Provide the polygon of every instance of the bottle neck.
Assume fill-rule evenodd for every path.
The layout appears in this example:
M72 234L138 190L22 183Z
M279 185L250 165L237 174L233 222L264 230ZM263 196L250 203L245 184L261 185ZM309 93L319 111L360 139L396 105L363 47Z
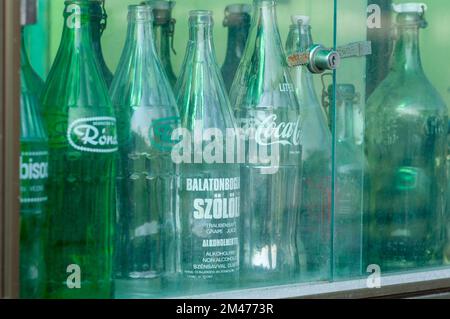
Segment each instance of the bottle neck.
M21 31L21 67L24 68L31 67L31 65L28 54L26 48L24 32L24 28L22 26Z
M250 28L250 24L246 21L242 21L239 23L228 23L228 43L227 48L226 59L241 59L243 55L245 48L246 42L248 38ZM240 20L244 20L246 15L242 14L239 18Z
M172 35L173 37L172 30L172 26L170 21L166 22L168 23L162 24L154 24L154 34L156 49L161 61L163 65L171 67L171 61Z
M311 28L309 25L301 26L291 25L286 47L289 54L301 52L305 52L313 45L313 41L312 37Z
M196 62L208 61L215 60L214 53L213 35L212 28L212 24L202 23L197 24L190 24L189 40L190 44L189 50L191 55L192 54Z
M62 37L62 50L70 51L75 50L77 53L86 52L93 55L93 37L91 20L88 4L83 6L79 5L70 5L66 6L65 13L64 27Z
M412 72L423 72L420 54L419 39L419 25L413 25L411 26L398 26L398 38L396 42L394 51L393 56L393 62L392 66L393 70L397 71Z
M253 16L256 22L255 24L254 22L251 31L252 34L256 33L258 36L263 29L263 34L268 37L271 37L280 38L279 35L277 25L276 10L275 1L258 0L254 0L254 11ZM281 39L279 39L280 43L281 45Z

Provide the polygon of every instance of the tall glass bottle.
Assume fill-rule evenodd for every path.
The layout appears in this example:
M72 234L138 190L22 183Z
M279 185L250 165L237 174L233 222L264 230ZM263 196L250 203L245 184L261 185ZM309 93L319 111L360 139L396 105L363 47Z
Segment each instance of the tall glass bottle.
M171 61L171 52L176 53L173 48L173 44L176 20L172 18L172 12L176 3L175 1L156 0L144 1L153 8L153 14L154 18L153 23L154 31L153 33L155 41L156 50L170 84L173 89L175 87L177 80Z
M101 43L101 38L104 31L106 27L107 21L107 15L104 6L104 0L90 0L89 2L91 6L91 19L92 41L94 49L100 68L101 72L108 87L110 87L113 79L113 75L106 63L104 59Z
M234 4L226 7L225 12L225 18L223 23L224 27L228 28L228 41L226 55L224 63L221 69L227 91L230 91L235 75L244 52L249 33L251 18L251 6L244 4Z
M171 136L173 129L177 127L179 120L176 102L156 51L153 38L152 15L151 7L145 5L129 6L127 39L111 90L111 96L118 120L118 134L120 155L117 180L118 192L118 213L116 277L132 281L132 288L127 284L128 293L151 293L152 284L160 288L152 279L159 279L164 275L173 275L175 271L176 242L175 237L175 216L176 182L177 166L171 161Z
M45 207L47 200L46 186L48 175L48 141L41 116L39 98L41 82L31 65L26 51L23 32L22 28L21 65L21 132L20 141L21 145L20 164L20 196L21 208L20 225L21 229L20 246L20 298L43 298L43 285L45 273L44 246L43 238L44 232Z
M338 84L336 91L336 132L337 136L336 153L336 176L335 191L336 195L334 219L334 279L347 279L362 275L362 239L363 209L364 175L366 168L366 163L362 147L356 143L354 124L357 112L357 100L358 96L355 90L355 86L351 84ZM330 86L328 92L331 97L333 93L333 86Z
M258 282L263 283L293 280L298 267L298 255L296 247L296 221L300 210L302 150L302 129L303 121L294 85L287 64L277 24L276 13L276 3L272 0L255 0L249 37L243 57L231 89L231 101L245 141L245 162L241 167L242 192L241 207L242 224L241 251L242 282Z
M301 66L290 69L299 101L302 107L303 125L303 144L302 159L303 165L302 188L302 202L297 235L297 243L299 250L301 265L301 272L310 280L314 275L322 277L329 275L329 266L331 223L331 134L327 124L327 118L319 101L315 90L313 76L306 66ZM311 33L310 17L306 16L292 16L292 23L288 37L286 48L288 55L300 52L305 52L312 47L313 43Z
M370 197L368 223L367 264L378 264L384 272L439 265L443 263L443 250L445 230L446 158L446 135L448 115L446 106L436 90L427 78L422 67L419 46L419 29L425 26L424 14L426 5L417 3L394 5L397 16L397 36L390 73L368 100L366 119L366 150L370 173Z
M116 127L116 120L105 82L101 74L100 67L95 56L91 30L90 3L82 0L71 0L65 2L63 31L61 44L47 80L42 98L45 122L49 138L49 164L48 215L47 222L49 234L46 243L46 264L48 268L46 286L46 296L52 298L108 298L112 296L112 233L115 210L115 163L118 146Z
M181 267L183 278L187 288L208 289L231 287L237 284L239 272L239 222L240 180L239 165L223 153L234 145L226 136L236 134L235 122L215 54L213 39L213 19L211 11L190 11L189 18L189 39L187 52L176 88L178 106L180 110L181 124L183 131L175 154L184 153L181 159L172 158L180 162L179 194L181 253Z

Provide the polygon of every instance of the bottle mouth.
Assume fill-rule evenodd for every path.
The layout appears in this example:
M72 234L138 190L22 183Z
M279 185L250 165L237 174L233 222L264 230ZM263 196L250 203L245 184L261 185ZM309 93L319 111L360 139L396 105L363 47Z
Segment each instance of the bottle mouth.
M176 3L175 1L156 0L150 0L146 1L142 1L144 2L141 4L145 4L150 6L155 10L171 10L175 7Z
M197 25L201 24L206 25L211 25L214 23L213 18L213 12L209 10L194 10L189 12L189 23L192 25Z
M129 5L128 8L128 20L131 21L146 22L153 21L152 7L150 5L144 4L140 4L142 5Z
M254 0L254 6L257 7L272 7L276 6L277 2L276 0Z

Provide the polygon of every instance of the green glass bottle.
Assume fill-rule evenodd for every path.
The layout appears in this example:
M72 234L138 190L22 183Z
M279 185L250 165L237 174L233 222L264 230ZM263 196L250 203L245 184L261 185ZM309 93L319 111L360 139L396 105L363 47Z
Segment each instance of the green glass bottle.
M336 170L334 224L334 264L333 269L334 279L349 279L362 275L362 251L363 245L362 238L364 187L364 176L367 166L362 146L357 144L355 136L355 122L357 118L358 95L355 90L355 86L351 84L338 84L336 90L336 112L336 133L337 137L336 152ZM331 102L333 94L333 85L328 90Z
M189 38L186 56L176 88L178 106L180 110L182 133L179 137L180 141L174 149L174 154L184 154L179 158L172 156L174 161L180 163L180 176L178 184L181 251L181 270L184 289L199 291L233 287L238 283L239 273L239 222L240 180L239 165L234 161L225 160L223 152L230 146L226 138L228 134L236 134L236 126L215 54L213 39L213 19L211 11L198 10L189 12Z
M153 32L156 49L164 70L172 88L174 88L177 82L177 78L173 69L171 58L172 52L175 54L173 47L176 20L172 18L172 12L176 3L175 1L156 0L144 1L153 8L153 14L154 18L153 22L154 32Z
M127 39L111 90L111 95L118 121L118 135L120 155L117 180L118 192L118 218L115 277L129 282L123 284L126 289L121 289L117 283L116 293L120 295L144 295L161 289L161 280L175 275L177 245L175 233L176 182L177 167L171 160L172 143L171 138L172 132L179 124L178 108L168 80L156 52L153 38L152 13L151 7L145 5L129 6Z
M92 42L94 49L95 54L99 64L101 72L108 87L110 87L113 79L113 75L105 62L101 43L101 39L102 35L106 28L107 22L107 15L104 6L105 0L89 0L91 7L91 22Z
M301 202L302 154L302 144L303 120L293 81L288 66L277 24L276 0L254 0L254 9L249 37L244 54L231 89L231 100L237 120L245 141L245 162L241 167L242 194L241 205L242 226L241 249L241 282L248 284L273 284L293 281L298 273L298 253L296 245L297 223L299 216Z
M302 190L302 206L298 223L297 242L300 258L300 271L305 279L324 278L329 275L329 265L331 228L331 134L327 124L327 118L318 99L314 84L313 76L306 66L300 66L290 69L299 101L302 107L303 125L303 145L302 157L303 167ZM300 52L305 52L312 47L313 43L311 32L310 16L292 16L292 23L288 37L286 48L288 55Z
M234 4L226 7L225 12L225 18L223 23L224 27L228 28L228 38L226 55L224 63L221 69L227 91L229 92L241 59L242 59L249 33L251 18L251 6L246 4Z
M45 207L47 200L46 186L48 175L48 141L41 116L39 98L41 83L28 58L22 28L21 65L21 130L20 141L21 145L20 164L20 197L21 207L20 226L21 230L20 243L20 298L43 298L43 286L45 275L44 244L43 240L44 232Z
M48 268L46 284L46 296L50 298L112 298L112 240L115 211L115 164L118 147L116 127L116 120L108 91L95 55L91 29L91 5L86 0L65 1L63 34L61 43L47 80L42 97L44 116L49 138L49 164L48 213L47 224L49 233L46 240L46 264Z
M367 251L367 264L378 264L383 272L396 271L442 265L446 215L445 211L446 177L446 135L448 118L447 107L438 93L427 78L422 67L419 46L419 29L425 26L424 14L426 6L418 3L394 5L397 16L397 37L392 59L391 69L387 77L374 92L367 102L366 125L366 151L370 174Z

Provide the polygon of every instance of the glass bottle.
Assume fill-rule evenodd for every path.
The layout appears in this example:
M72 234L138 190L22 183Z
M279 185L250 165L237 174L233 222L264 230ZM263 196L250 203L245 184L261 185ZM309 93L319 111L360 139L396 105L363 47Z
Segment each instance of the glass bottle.
M106 28L107 22L107 15L104 6L104 0L90 0L89 2L91 5L91 18L92 42L100 68L101 72L108 87L110 87L113 79L113 75L107 65L105 61L101 44L101 39L102 35Z
M153 39L152 12L151 7L144 5L131 5L128 10L128 32L126 42L111 89L111 96L118 120L119 162L117 181L118 191L118 219L115 278L130 280L131 283L123 293L149 293L160 285L153 281L165 275L174 275L176 251L175 230L175 210L177 166L171 161L171 136L173 129L177 127L179 120L176 102L160 61L157 55ZM117 285L117 293L122 293Z
M171 53L176 54L173 45L176 20L172 18L172 12L176 3L175 1L156 0L144 1L153 8L153 14L154 18L153 23L154 31L153 33L155 41L156 50L171 86L173 88L175 87L177 80L171 61Z
M43 284L45 276L44 244L43 239L44 233L45 207L47 200L46 186L48 175L48 141L41 116L39 98L41 81L31 66L26 50L22 27L21 62L21 128L20 143L21 147L20 162L20 200L21 204L20 221L20 298L43 298Z
M363 216L364 176L366 168L366 162L361 145L357 145L355 134L355 119L358 119L357 110L358 95L355 90L355 86L351 84L338 84L336 91L336 132L337 136L336 153L336 181L335 185L336 195L334 219L334 279L348 279L362 275L362 234ZM333 86L329 86L329 96L333 95Z
M303 125L303 142L302 159L303 165L302 194L302 206L299 218L297 245L300 251L301 271L309 280L315 276L326 277L329 273L329 265L331 225L331 134L327 124L327 117L320 103L315 90L313 76L306 66L299 66L291 69L291 72L297 96L302 107ZM288 37L286 48L288 55L300 52L305 52L312 47L313 43L311 32L310 17L306 16L292 16L292 23Z
M251 6L244 4L234 4L226 7L225 12L225 18L223 23L224 27L228 28L228 41L226 55L224 63L221 69L227 91L228 93L230 91L233 80L240 62L242 58L248 37L251 19Z
M181 268L185 289L211 289L231 287L237 285L239 273L239 225L240 177L239 166L236 162L224 155L225 151L234 144L226 137L236 135L236 126L215 54L213 39L213 19L211 11L197 10L189 13L189 38L186 55L176 89L178 106L180 110L182 133L179 137L180 141L173 154L183 154L183 156L171 157L180 164L179 193L179 211L181 247Z
M446 136L448 116L446 105L426 76L422 67L419 46L419 29L427 26L424 19L425 5L417 3L393 5L396 12L397 36L390 72L367 102L366 126L366 151L370 173L370 188L367 248L367 264L378 264L382 272L397 271L423 267L437 266L442 264L445 226L446 164Z
M47 80L42 97L45 123L49 138L49 183L47 212L48 237L46 241L46 264L48 268L46 286L46 296L50 298L112 298L112 240L115 209L115 161L118 147L115 116L106 85L94 52L91 28L90 2L79 0L65 1L63 33L61 43Z
M292 79L290 74L277 25L276 10L276 2L272 0L255 0L249 37L244 54L231 89L231 100L244 142L245 163L241 165L242 194L241 205L242 226L241 241L241 282L246 283L264 284L294 280L294 276L298 269L298 255L296 247L296 222L300 211L303 119Z

